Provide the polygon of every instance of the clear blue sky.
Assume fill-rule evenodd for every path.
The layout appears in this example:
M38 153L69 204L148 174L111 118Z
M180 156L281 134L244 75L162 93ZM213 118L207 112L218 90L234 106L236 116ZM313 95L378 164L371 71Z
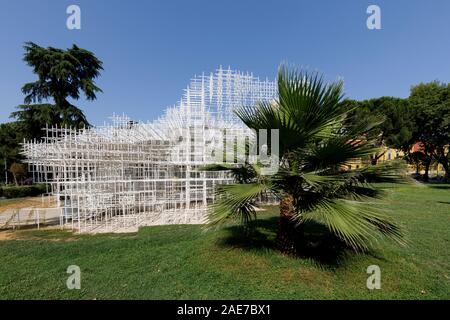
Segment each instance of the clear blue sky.
M124 112L136 120L152 119L161 114L165 107L176 103L193 75L214 70L221 65L252 72L257 76L274 78L278 64L283 61L319 70L331 80L339 76L344 77L346 95L351 98L362 99L387 95L407 97L411 85L436 79L450 83L450 0L419 1L407 0L386 1L372 0L337 1L325 0L266 1L260 0L200 0L178 1L164 0L132 1L92 0L88 1L42 0L36 1L0 0L0 122L5 122L15 106L24 101L20 88L26 82L33 81L35 76L22 60L24 41L33 41L40 45L66 48L74 43L95 53L104 63L104 72L97 82L104 91L94 103L80 100L76 104L83 109L92 123L101 124L110 114ZM66 7L71 4L80 5L82 13L82 30L68 30L66 26ZM368 30L366 26L366 9L371 3L381 6L382 30Z

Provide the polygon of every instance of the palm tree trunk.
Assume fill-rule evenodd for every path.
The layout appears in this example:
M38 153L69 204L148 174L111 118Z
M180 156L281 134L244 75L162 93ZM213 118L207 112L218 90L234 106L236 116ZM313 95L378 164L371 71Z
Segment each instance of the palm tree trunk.
M298 221L293 221L294 212L293 203L293 195L289 195L280 201L280 216L278 230L276 238L276 244L279 250L287 254L292 254L294 255L299 253L304 242L304 236L303 223L298 224Z

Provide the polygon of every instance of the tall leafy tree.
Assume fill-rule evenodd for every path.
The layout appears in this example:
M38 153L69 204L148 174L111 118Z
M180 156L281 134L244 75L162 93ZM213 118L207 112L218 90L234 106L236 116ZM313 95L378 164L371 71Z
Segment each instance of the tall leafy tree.
M17 187L19 184L19 180L22 184L23 181L23 177L27 174L25 173L27 172L25 164L21 163L13 163L10 167L10 171L12 174L14 179L14 183L15 183Z
M428 181L428 169L433 158L444 166L446 179L450 180L450 90L450 84L441 83L437 81L427 83L422 83L413 87L409 98L413 115L414 116L415 128L413 135L415 140L422 143L423 147L423 153L427 160L425 164L426 166L424 179Z
M406 154L408 154L411 146L413 136L412 135L414 125L409 106L409 99L404 99L392 97L382 97L373 99L361 101L349 100L343 100L342 105L349 110L348 122L355 124L362 121L363 122L371 121L375 123L380 123L368 134L372 135L369 138L373 141L374 147L378 147L379 151L371 155L371 163L376 165L380 158L384 155L385 151L384 147L388 147L402 150Z
M13 112L11 116L17 119L31 133L35 136L39 133L37 126L53 125L68 126L78 128L89 125L81 109L71 104L69 99L78 100L83 93L87 100L96 100L96 94L102 90L95 84L95 80L103 69L101 61L91 52L74 45L66 50L50 47L44 48L32 42L27 42L24 47L25 51L24 60L38 77L38 81L27 83L21 88L25 96L24 100L25 104L18 106L19 111ZM51 102L42 104L44 100Z
M20 154L21 148L20 142L21 143L25 137L24 136L24 132L21 127L17 122L11 122L0 124L0 172L2 172L0 179L2 182L7 180L11 181L13 177L9 171L11 164L22 161L23 156ZM8 180L6 177L7 174Z
M365 250L381 235L401 241L401 233L399 228L383 210L383 206L374 205L375 200L380 199L382 192L370 183L379 181L394 182L402 181L401 164L394 162L348 170L347 165L352 159L368 157L377 150L373 147L373 142L367 138L374 125L369 121L350 124L347 120L349 111L342 106L343 88L342 82L325 84L320 75L281 67L278 76L278 97L275 101L259 103L255 106L237 108L236 114L250 129L279 129L279 170L276 174L268 176L259 175L260 165L247 164L231 171L237 176L246 179L236 179L236 184L221 186L218 190L219 199L211 208L210 225L219 225L233 218L247 224L256 217L256 200L260 195L268 192L277 196L280 200L280 216L276 243L282 251L292 253L299 252L304 242L304 224L311 220L324 225L332 232L356 250ZM215 165L207 169L217 170L221 165Z

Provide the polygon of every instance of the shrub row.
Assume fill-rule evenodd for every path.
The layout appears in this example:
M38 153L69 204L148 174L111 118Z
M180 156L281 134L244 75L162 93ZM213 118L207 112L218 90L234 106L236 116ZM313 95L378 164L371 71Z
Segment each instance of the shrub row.
M37 196L46 192L46 188L45 184L36 184L36 185L14 186L0 186L0 197L13 198L28 197L33 196Z

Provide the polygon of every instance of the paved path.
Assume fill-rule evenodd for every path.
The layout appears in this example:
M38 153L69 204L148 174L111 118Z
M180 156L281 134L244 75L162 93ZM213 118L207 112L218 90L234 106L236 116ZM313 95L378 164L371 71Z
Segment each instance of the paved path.
M61 208L21 208L19 209L10 209L5 211L0 214L0 229L12 229L19 228L25 226L30 226L34 225L38 227L41 225L58 224L60 223Z

